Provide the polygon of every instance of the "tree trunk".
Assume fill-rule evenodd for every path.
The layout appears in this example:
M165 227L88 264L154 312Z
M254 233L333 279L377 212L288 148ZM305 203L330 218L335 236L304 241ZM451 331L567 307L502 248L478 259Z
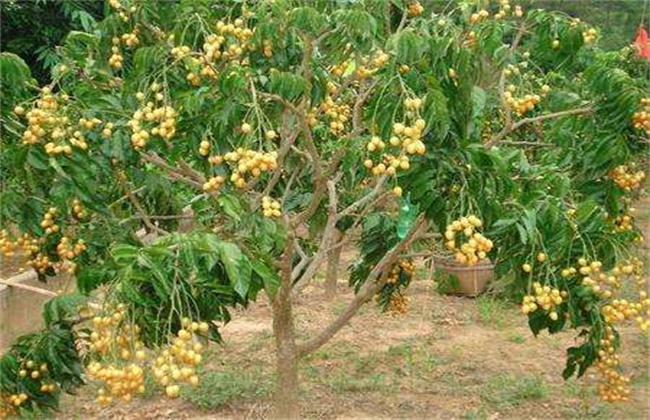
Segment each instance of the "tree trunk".
M289 240L283 256L281 275L281 283L273 302L273 329L276 345L276 352L277 382L275 394L275 417L279 419L300 419L300 406L298 376L298 354L296 346L291 297L291 271L292 241Z
M337 248L330 250L328 254L328 262L325 281L325 295L326 299L331 300L336 296L338 276L338 268L340 261L340 257L343 247L337 247ZM336 230L331 244L336 244L342 240L344 233L337 229Z
M279 419L300 419L299 389L298 380L298 357L296 348L293 321L290 302L286 302L289 304L282 308L277 308L274 312L273 326L276 343L277 371L277 381L275 399L275 417Z

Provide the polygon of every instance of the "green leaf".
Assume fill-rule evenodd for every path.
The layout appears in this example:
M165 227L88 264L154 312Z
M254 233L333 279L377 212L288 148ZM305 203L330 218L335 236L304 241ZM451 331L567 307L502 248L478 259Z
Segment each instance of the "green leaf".
M235 244L224 242L220 242L216 245L221 258L221 262L224 266L230 282L234 289L242 298L246 298L250 286L252 269L250 261Z
M476 119L482 115L486 105L487 97L486 91L477 86L474 86L472 92L472 118Z
M68 321L73 321L76 317L78 312L78 308L87 301L87 297L77 293L73 293L75 294L63 295L55 297L46 302L42 315L46 325L50 326L55 323L59 323Z
M270 298L274 297L279 287L280 283L280 278L277 272L271 269L265 262L260 259L252 260L251 264L253 271L259 276L260 276L263 282L265 291Z

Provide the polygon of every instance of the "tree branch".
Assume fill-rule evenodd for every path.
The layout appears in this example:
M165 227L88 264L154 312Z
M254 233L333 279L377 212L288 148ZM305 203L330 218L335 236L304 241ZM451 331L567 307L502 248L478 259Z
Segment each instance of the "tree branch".
M131 202L135 208L138 215L145 225L150 231L156 232L165 235L169 233L161 228L155 225L151 220L137 197L132 192L127 184L126 175L120 172L117 177L126 195Z
M387 175L383 175L378 179L376 184L374 188L367 194L356 201L340 212L339 217L343 216L348 215L366 203L374 198L381 190L383 186L387 179Z
M534 117L523 118L510 126L511 127L504 127L504 129L485 143L485 147L489 149L495 146L509 134L515 131L524 125L543 121L545 120L558 118L571 115L581 115L593 112L593 108L589 107L585 107L581 108L578 108L545 114Z
M386 281L386 276L380 277L397 259L402 252L409 247L412 242L417 239L418 235L422 232L422 228L426 226L426 222L421 214L418 218L404 239L403 239L390 250L384 256L372 269L360 291L350 303L344 313L342 314L316 336L304 343L297 346L298 354L302 357L314 351L322 346L342 328L343 328L365 303L369 301L384 285Z
M329 195L328 216L327 220L320 243L318 247L318 251L313 255L307 268L294 284L295 293L299 293L311 280L325 259L327 253L327 249L331 246L336 230L336 223L338 220L337 205L338 207L338 200L336 192L335 181L330 180L326 182Z
M178 168L168 164L167 162L154 152L149 152L142 155L142 159L153 164L166 171L172 180L178 180L203 191L203 183L196 180L197 179L202 179L202 175L196 171L188 167L184 169ZM192 175L188 179L187 172L188 168Z

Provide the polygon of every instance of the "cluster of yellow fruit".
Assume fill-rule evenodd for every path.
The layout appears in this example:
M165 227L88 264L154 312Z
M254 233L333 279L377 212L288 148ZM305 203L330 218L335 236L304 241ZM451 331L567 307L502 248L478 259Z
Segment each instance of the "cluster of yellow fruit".
M159 105L153 102L149 102L142 107L136 110L132 116L132 119L127 123L132 129L131 143L135 149L141 149L146 147L147 143L151 136L158 136L166 140L170 140L176 134L176 119L177 113L173 107L161 104ZM155 96L156 101L159 102L164 99L164 95L158 91L161 87L155 82L151 87L152 92L157 92ZM143 123L158 123L148 130L142 126ZM144 99L144 95L138 95Z
M519 117L534 109L537 104L541 101L542 97L537 94L527 94L522 97L514 97L514 93L516 90L516 85L509 85L504 93L504 98L508 106L515 111L515 112ZM547 93L548 89L547 85L542 86L542 93Z
M63 236L57 246L57 252L59 256L63 259L71 260L83 253L87 248L84 240L80 239L73 245L71 240L67 236Z
M128 21L128 14L136 11L136 7L132 6L128 8L122 5L122 2L119 0L109 0L109 5L118 12L118 16L119 16L121 20L125 22Z
M81 131L77 130L73 134L68 140L71 145L77 147L82 150L86 151L88 149L88 145L85 137ZM68 150L72 151L64 146L57 146L54 142L49 142L45 144L45 149L46 153L53 155L64 153L69 153Z
M97 352L100 355L105 356L113 352L121 359L125 360L129 360L134 357L139 360L143 360L145 356L143 343L137 338L140 330L137 325L130 325L125 322L126 311L123 305L119 305L115 311L107 313L105 316L95 316L92 320L92 330L90 334L90 349Z
M344 61L340 63L335 65L332 65L329 70L332 75L335 76L340 77L343 75L350 65L349 61Z
M356 78L360 80L366 79L374 74L388 63L390 59L390 56L382 50L374 51L374 57L370 58L365 57L361 57L360 61L357 66L355 73Z
M198 57L189 57L187 63L190 70L186 77L189 83L194 86L199 86L201 83L201 77L205 77L214 79L219 75L216 69L217 61L222 60L238 61L242 64L246 64L246 60L242 58L246 50L250 49L248 42L253 35L253 31L245 26L245 21L240 18L236 18L233 23L228 23L221 21L217 22L215 28L217 33L206 36L202 47L202 51L196 54ZM181 59L192 54L190 47L182 45L173 47L170 53L177 59ZM170 34L169 41L173 42L174 36Z
M111 403L117 398L121 398L124 402L130 402L134 394L143 394L145 390L144 377L144 369L135 363L131 363L122 367L98 362L91 362L87 368L89 379L103 383L97 392L98 395L96 400L99 404L106 405Z
M46 363L39 364L32 360L22 360L21 363L21 369L18 373L18 377L24 378L28 377L34 380L42 379L48 372L48 367ZM42 389L45 390L50 391L50 385L54 384L44 384L48 386ZM54 386L52 390L56 387Z
M164 349L156 359L152 367L153 375L160 384L165 387L165 393L169 398L174 398L179 396L180 389L178 383L183 382L192 385L198 385L199 381L199 377L196 373L196 367L201 363L202 359L203 346L197 339L197 333L206 334L209 328L208 324L204 322L198 323L185 318L182 321L183 328L178 331L177 336L169 347Z
M4 393L0 393L0 419L12 418L17 415L17 409L27 401L29 397L26 393L12 394Z
M50 268L54 268L55 264L54 262L50 260L48 255L39 252L31 258L27 264L28 265L36 270L40 274L45 274Z
M129 324L126 320L127 313L124 305L120 304L113 309L107 306L102 307L103 316L97 315L92 318L92 326L90 336L90 349L95 352L100 359L111 356L118 360L131 362L123 365L119 362L113 363L98 361L93 361L88 365L87 370L90 378L102 384L98 391L97 402L101 404L109 404L116 398L121 398L125 401L130 401L135 393L143 393L145 389L144 384L144 370L135 362L145 360L146 356L143 343L138 339L139 326Z
M331 95L327 95L322 104L321 109L330 120L329 125L330 132L335 135L340 135L346 131L345 123L350 119L351 107L341 100L334 100Z
M171 53L174 57L175 59L179 60L183 58L188 55L190 55L192 51L190 47L185 45L180 45L182 46L176 46L171 48ZM170 35L169 41L173 41L173 35Z
M606 322L610 323L621 322L634 319L638 327L642 331L647 331L650 326L650 302L647 297L647 292L643 291L639 292L640 302L630 302L625 299L613 299L611 303L602 307L601 312Z
M138 33L139 33L138 29L137 28L131 33L126 33L121 36L121 42L125 44L128 48L133 48L139 45Z
M413 276L415 272L415 265L412 260L408 260L404 259L395 264L392 268L387 278L387 284L396 284L399 279L400 272L403 271L409 276Z
M592 44L596 39L598 35L598 31L594 28L590 28L585 31L582 32L583 40L584 44Z
M609 172L608 176L620 187L627 191L635 190L640 188L646 176L645 172L641 170L634 172L633 166L621 165Z
M78 219L82 219L86 217L87 217L88 213L84 207L79 200L75 198L75 199L72 200L71 205L71 211L74 218Z
M650 135L650 97L646 97L641 99L640 104L641 110L634 113L633 118L633 128L640 130L645 130L646 135Z
M216 27L217 32L223 37L228 37L229 45L221 54L223 58L228 59L239 58L248 47L247 42L253 36L253 31L245 26L245 21L241 18L237 18L231 23L226 23L222 21L217 22ZM215 59L220 57L215 54ZM224 43L222 41L219 46Z
M277 166L277 152L274 151L269 153L240 148L233 152L228 152L222 158L231 165L232 171L230 179L237 188L242 188L246 186L248 180L247 177L250 174L253 178L257 178L265 172L275 170Z
M281 212L281 206L279 202L275 200L268 196L264 196L262 199L262 205L263 215L268 218L275 217L280 217L282 213Z
M408 313L409 307L409 303L407 297L400 293L393 293L390 298L389 304L387 309L387 313L391 315L402 315Z
M609 325L606 325L604 335L600 342L601 348L598 354L598 358L595 364L597 371L601 378L598 388L600 398L604 401L610 402L627 401L630 393L629 386L630 378L622 374L618 371L620 364L620 360L616 352L614 345L616 339L613 328Z
M615 230L620 232L627 231L631 231L634 226L634 219L632 215L628 214L624 214L616 217L614 221L615 226Z
M403 152L410 155L417 154L422 155L426 152L426 148L421 139L424 130L426 126L426 122L421 118L417 118L411 127L401 123L395 123L393 126L393 132L395 135L388 141L392 146L401 147Z
M3 256L10 257L14 256L19 249L22 251L23 255L29 255L36 252L40 249L38 240L31 237L28 233L24 233L15 240L11 240L8 230L4 229L0 231L0 252Z
M55 217L58 211L58 207L50 207L43 217L40 224L41 228L45 229L45 235L49 235L57 232L61 229L55 222Z
M364 166L369 169L374 176L380 176L384 174L395 175L398 169L406 170L410 168L410 162L409 157L405 155L395 156L391 154L383 154L381 157L381 161L375 165L372 159L366 159L364 162ZM384 142L374 144L376 147Z
M45 362L40 364L31 360L21 360L18 375L21 378L29 378L34 381L39 381L38 388L41 393L49 393L53 392L57 389L57 385L52 381L47 379L48 375L48 366ZM0 418L6 418L14 416L17 408L24 404L29 398L28 394L24 393L8 393L0 394ZM35 389L30 386L29 389Z
M119 37L114 37L112 41L113 43L111 50L111 55L108 60L109 66L115 69L122 69L123 65L124 58L119 47L120 41Z
M97 118L79 118L77 127L71 124L69 117L60 115L59 99L64 102L70 99L67 94L54 95L48 86L41 89L41 97L30 111L25 114L28 125L22 136L23 144L39 144L44 138L48 140L43 147L48 155L71 154L73 146L86 151L88 146L85 136L78 128L82 130L92 130L103 122ZM17 106L13 111L19 116L25 113L23 106ZM109 132L112 128L112 124L107 124Z
M507 17L510 12L516 17L523 17L523 10L520 5L516 5L514 11L513 11L511 6L509 0L499 0L499 7L500 5L499 11L495 14L494 18L497 20L503 19L503 18Z
M590 264L583 258L579 259L580 272L583 276L582 283L603 298L608 299L615 298L602 307L602 313L606 322L611 323L634 319L641 330L646 332L650 326L650 300L645 289L646 282L643 272L643 262L635 257L627 261L619 262L609 273L604 273L600 270L601 264L598 260ZM639 297L637 301L616 298L617 291L621 288L622 282L626 278L634 281L638 291Z
M416 98L409 98L405 99L404 103L404 107L409 111L417 111L422 107L423 103L422 99L420 98L414 97Z
M408 155L418 154L423 155L426 151L426 147L421 139L426 124L423 119L417 118L412 126L407 126L402 123L396 123L392 126L394 135L389 139L390 146L400 149L398 155L388 154L381 155L381 161L376 164L371 158L364 161L364 166L370 170L374 176L380 176L384 174L394 175L398 169L407 170L411 167ZM386 146L385 142L375 135L366 145L367 151L372 153L384 150ZM422 103L421 99L420 98L408 99L405 103L407 109L414 110L420 107Z
M528 314L535 311L540 308L548 312L549 318L554 321L558 319L559 316L556 309L564 300L562 299L567 296L567 292L548 286L542 286L539 282L535 282L533 285L534 294L524 296L521 309L524 314Z
M487 255L493 247L493 242L475 230L482 226L482 221L474 215L470 215L454 221L447 226L444 234L446 241L445 246L451 251L456 251L455 258L457 262L471 266L476 265L479 261L487 259ZM462 232L466 236L466 241L457 246L456 236L458 232Z
M202 156L207 156L210 154L211 144L208 140L202 140L199 146L199 154Z
M407 7L407 15L410 17L415 17L421 15L424 11L424 9L418 0L411 2Z
M56 96L52 92L50 87L43 87L41 90L41 96L36 102L34 107L24 115L28 120L28 125L22 136L23 144L36 144L46 137L49 131L53 141L57 140L66 134L65 130L58 129L64 124L68 123L68 118L64 117L58 116L59 104ZM24 107L16 106L13 111L19 116L25 113ZM67 95L61 99L67 99Z
M474 24L486 19L489 17L489 13L486 9L482 9L477 12L471 14L469 20L471 24Z

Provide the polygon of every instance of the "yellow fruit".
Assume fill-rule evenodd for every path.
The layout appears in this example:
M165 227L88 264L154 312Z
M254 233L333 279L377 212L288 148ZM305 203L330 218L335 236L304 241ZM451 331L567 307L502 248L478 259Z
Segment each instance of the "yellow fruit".
M167 385L165 389L165 393L167 397L172 398L176 398L178 397L180 393L180 389L178 385Z
M527 263L522 265L522 270L527 273L530 273L532 270L532 266L529 264Z
M537 260L540 262L542 262L546 261L547 257L548 256L544 253L540 252L537 256Z
M402 196L403 191L401 187L397 186L395 187L394 187L392 191L395 196L400 197Z

